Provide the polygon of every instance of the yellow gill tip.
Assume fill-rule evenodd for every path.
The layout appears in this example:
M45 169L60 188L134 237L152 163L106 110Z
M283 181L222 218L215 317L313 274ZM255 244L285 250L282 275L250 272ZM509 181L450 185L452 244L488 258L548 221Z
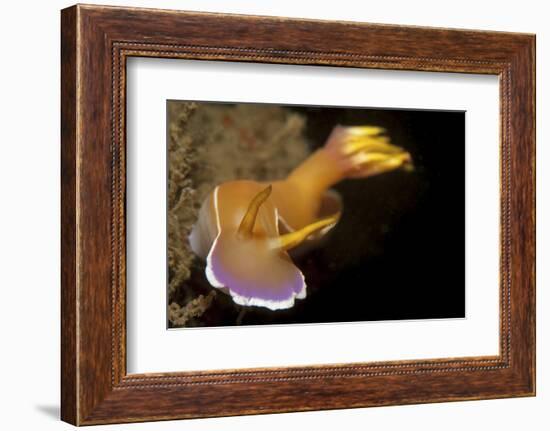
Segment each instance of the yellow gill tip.
M376 126L348 126L350 127L343 126L344 132L350 136L374 136L379 135L385 133L386 129Z

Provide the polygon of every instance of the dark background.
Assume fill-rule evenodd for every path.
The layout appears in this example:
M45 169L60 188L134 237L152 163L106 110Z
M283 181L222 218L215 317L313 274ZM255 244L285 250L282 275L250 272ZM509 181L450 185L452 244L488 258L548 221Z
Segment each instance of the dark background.
M306 135L310 142L322 146L334 125L376 125L386 128L393 144L404 148L411 153L415 168L413 172L396 171L365 179L346 180L335 187L343 198L343 216L323 246L293 260L304 274L307 285L307 299L297 301L292 309L275 311L257 307L247 307L239 320L242 325L334 322L465 317L465 112L311 107L288 106L307 117ZM236 317L241 310L227 295L217 294L213 306L202 317L200 326L229 326L237 323Z

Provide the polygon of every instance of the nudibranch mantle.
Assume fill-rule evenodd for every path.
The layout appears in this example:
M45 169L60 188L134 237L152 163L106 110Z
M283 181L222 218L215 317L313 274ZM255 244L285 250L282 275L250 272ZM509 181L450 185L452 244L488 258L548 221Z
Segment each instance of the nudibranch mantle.
M193 230L190 239L192 248L200 257L206 254L206 276L210 284L227 292L237 304L248 306L261 306L274 310L293 307L295 298L302 299L306 297L306 284L303 274L293 263L286 250L292 235L297 239L297 233L281 237L279 230L280 219L278 210L270 197L272 186L267 187L252 181L235 181L218 185L200 210L215 215L211 217L198 215L203 222L203 226ZM239 228L249 208L233 207L232 196L247 196L246 202L250 202L260 195L260 200L252 211L256 213L249 229L248 238L242 231L239 236ZM322 224L325 228L336 221L328 220ZM225 199L229 200L224 205L220 205ZM242 258L249 255L253 260Z
M198 219L189 238L192 250L200 257L206 260L206 277L211 285L229 294L235 303L246 306L260 306L274 310L291 308L297 299L306 298L306 284L303 274L293 263L288 251L305 243L320 239L335 226L340 217L342 206L340 198L330 187L346 178L363 178L400 168L413 168L409 152L391 144L381 128L368 126L356 127L345 127L337 126L333 130L324 147L316 151L283 180L264 183L247 180L228 181L217 186L204 201L199 211Z

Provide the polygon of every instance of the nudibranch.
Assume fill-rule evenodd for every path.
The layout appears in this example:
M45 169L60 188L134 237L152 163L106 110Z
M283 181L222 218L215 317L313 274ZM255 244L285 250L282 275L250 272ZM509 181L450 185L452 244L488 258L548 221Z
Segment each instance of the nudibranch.
M303 274L294 264L288 252L299 246L321 238L338 222L342 209L341 200L336 192L329 188L347 178L364 178L400 168L409 169L413 167L410 154L401 148L392 144L382 128L369 126L351 127L336 126L324 146L313 153L284 179L265 183L247 180L228 181L217 186L207 197L200 208L198 218L189 238L192 249L198 256L206 260L206 277L211 285L231 295L234 302L241 305L266 307L273 310L293 307L296 298L301 299L306 298L306 284Z

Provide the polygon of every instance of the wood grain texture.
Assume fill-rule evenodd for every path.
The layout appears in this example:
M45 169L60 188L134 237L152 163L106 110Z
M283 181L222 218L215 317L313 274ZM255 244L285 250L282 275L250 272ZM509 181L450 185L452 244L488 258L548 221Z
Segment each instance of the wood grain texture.
M77 29L76 22L76 8L71 8L62 15L61 28L61 205L61 253L62 257L61 276L62 289L61 294L61 361L62 365L61 376L61 417L66 421L73 423L77 422L78 397L77 392L77 340L76 257L76 117L76 65L77 61L76 40Z
M355 407L535 395L535 200L534 85L535 39L533 35L260 17L77 5L62 12L62 419L76 425ZM126 58L136 56L393 69L494 74L500 76L501 134L501 208L500 355L495 357L440 358L430 360L257 369L126 375L125 340L125 184Z

